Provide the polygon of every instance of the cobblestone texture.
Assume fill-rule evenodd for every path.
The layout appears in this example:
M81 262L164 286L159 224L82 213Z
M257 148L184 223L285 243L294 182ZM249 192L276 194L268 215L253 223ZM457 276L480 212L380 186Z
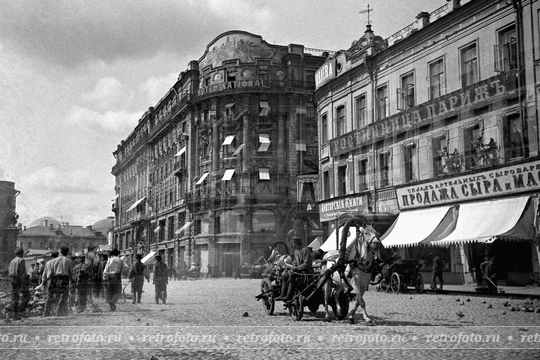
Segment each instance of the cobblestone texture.
M355 324L335 320L329 323L323 321L323 306L315 315L306 310L303 320L295 321L277 302L275 315L268 315L255 297L260 291L260 280L204 279L192 281L173 281L169 284L167 305L155 304L152 284L145 283L142 305L120 300L116 312L110 313L102 298L96 301L104 312L75 314L60 318L46 318L34 317L11 323L4 323L0 330L0 350L4 359L24 359L38 357L42 359L151 359L177 359L181 358L200 359L313 359L390 358L415 359L436 356L442 359L459 357L485 359L501 358L523 359L540 358L540 313L535 312L540 306L539 300L429 294L394 294L378 293L371 289L365 295L368 313L375 322L375 326L366 326L358 313Z

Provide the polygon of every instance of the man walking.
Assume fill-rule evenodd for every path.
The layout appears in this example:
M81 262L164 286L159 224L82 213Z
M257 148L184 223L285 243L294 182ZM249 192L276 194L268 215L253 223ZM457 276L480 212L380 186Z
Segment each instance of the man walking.
M70 295L70 285L72 276L73 266L72 260L68 258L69 247L63 245L60 250L60 254L58 258L53 261L52 268L53 266L52 274L56 282L56 288L58 292L57 316L67 316L69 313L68 306L68 302Z
M76 260L75 264L73 268L73 274L72 283L74 287L76 295L76 301L75 299L76 309L76 313L81 313L85 311L87 304L88 291L89 279L89 273L87 265L85 262L85 255L82 253L77 253L75 256Z
M9 266L8 275L11 280L12 290L11 308L12 318L15 321L21 319L21 313L25 312L30 298L30 294L28 288L28 278L25 263L23 259L24 251L21 247L17 247L13 253L17 256L10 262Z
M51 252L51 259L45 264L43 273L42 278L42 284L46 292L44 310L43 317L52 316L51 312L53 311L53 304L57 304L58 300L58 292L56 287L56 283L55 279L52 275L53 271L53 265L54 261L59 255L58 251L55 250Z
M154 266L154 273L153 282L155 286L155 300L156 304L160 304L159 303L160 298L164 304L166 304L167 292L168 277L167 266L163 263L160 255L155 256L156 262Z
M440 291L444 290L443 289L443 263L440 257L439 256L435 256L431 252L430 256L434 256L433 261L432 276L431 286L430 286L432 290L436 290L437 288L437 279L438 277L440 283L439 288Z
M135 262L131 268L128 276L131 282L131 288L133 297L132 304L141 303L142 291L145 277L149 283L149 276L146 269L146 265L141 262L142 254L137 254Z
M112 312L116 311L116 303L118 299L118 295L122 292L122 283L121 274L126 266L124 262L118 257L119 253L118 249L113 249L110 254L111 255L106 264L104 270L103 275L103 279L105 282L105 289L106 301L109 305Z

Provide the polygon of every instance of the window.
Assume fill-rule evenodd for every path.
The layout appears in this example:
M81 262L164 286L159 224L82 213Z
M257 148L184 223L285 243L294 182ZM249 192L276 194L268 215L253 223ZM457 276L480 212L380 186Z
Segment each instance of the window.
M506 72L517 68L517 37L515 24L499 32L498 37L498 43L495 47L495 71L500 72Z
M259 136L260 147L258 148L258 152L264 152L268 151L270 145L269 134L264 134L260 133Z
M442 161L443 159L442 154L448 151L447 146L447 142L446 137L445 135L439 136L432 139L432 151L433 167L433 171L434 177L436 177L444 174Z
M235 211L231 210L226 210L221 213L219 217L219 229L218 233L232 233L239 232L241 227L241 217L239 213Z
M337 195L339 196L346 195L346 178L347 166L339 166L338 169L338 175L337 173L338 179L338 184Z
M259 69L259 78L260 80L269 81L268 72L268 66L260 66Z
M479 124L464 129L464 145L465 165L465 169L470 169L478 165L476 158L475 159L476 154L476 150L473 144L479 139L483 141Z
M315 87L315 73L314 71L306 70L306 88L309 89L314 89Z
M355 98L355 109L357 129L361 129L367 125L366 112L366 94L361 94Z
M401 77L401 88L397 90L398 104L398 110L406 110L411 108L415 106L415 94L414 79L414 75L415 74L411 73Z
M196 219L194 222L194 235L198 235L201 234L202 230L201 223L201 219Z
M235 113L235 103L227 103L225 106L225 115L228 117L233 117Z
M336 109L337 122L336 127L336 136L340 136L345 134L346 132L346 125L345 110L345 106L341 106Z
M444 94L444 63L442 58L432 63L429 64L429 85L430 101L437 98Z
M168 222L168 239L170 239L174 238L175 224L175 217L169 217Z
M358 170L358 179L359 191L367 190L368 188L368 183L367 179L368 171L367 166L368 164L367 159L362 159L357 162Z
M327 142L328 140L328 121L327 114L325 114L321 116L321 139L323 143Z
M329 171L324 171L323 174L323 198L326 199L330 198L330 176Z
M381 120L385 118L389 115L389 109L388 88L385 84L385 86L379 87L377 90L377 110L378 110L377 114L378 118L376 119Z
M270 179L270 177L269 168L259 168L259 181L269 181Z
M235 85L236 79L236 69L234 68L227 68L226 73L226 82L231 82L231 87L234 88L236 84Z
M478 81L478 63L477 48L476 43L474 43L462 49L460 54L461 60L461 74L462 86L463 88L472 85Z
M259 101L259 116L268 116L269 110L270 112L270 107L268 101Z
M223 148L223 154L226 156L230 156L232 152L233 153L236 148L236 139L235 135L230 135L226 136L222 144Z
M276 224L275 218L275 214L268 210L257 210L253 212L252 221L252 232L275 232Z
M404 179L406 183L418 180L418 173L417 166L418 160L417 153L417 149L414 143L412 144L408 144L404 146L403 151L403 155L404 173L405 179Z
M390 156L389 152L383 152L379 154L379 171L380 187L385 187L390 185Z
M512 114L504 119L504 124L503 122L505 138L504 140L505 144L505 159L508 160L512 159L521 158L526 155L525 152L525 139L524 134L523 123L520 118L518 114Z

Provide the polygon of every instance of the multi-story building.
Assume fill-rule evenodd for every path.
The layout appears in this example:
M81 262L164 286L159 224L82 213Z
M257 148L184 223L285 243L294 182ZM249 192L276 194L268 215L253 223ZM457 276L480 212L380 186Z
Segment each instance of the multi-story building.
M447 266L449 279L471 282L484 256L496 256L500 277L509 283L524 284L540 271L537 241L537 200L540 187L540 163L537 103L538 65L540 61L539 1L454 0L430 13L421 12L415 22L386 39L374 34L370 25L363 36L346 51L339 51L318 70L316 95L319 117L321 204L321 217L324 229L333 230L334 222L323 210L336 201L376 213L400 214L392 228L382 236L384 245L401 247L402 256L431 260L430 252L442 256Z
M9 263L14 257L14 251L16 246L18 231L17 224L18 216L16 212L16 198L20 192L15 189L15 183L8 181L0 181L0 270L7 270Z
M215 38L198 61L191 61L167 94L144 114L134 131L118 147L114 154L117 160L112 172L116 179L117 196L113 206L116 216L113 243L124 254L155 252L161 254L169 266L195 263L201 266L203 272L213 269L220 274L231 275L234 267L257 260L276 240L282 240L292 228L308 242L313 238L311 231L320 227L315 196L317 179L312 175L317 173L317 126L313 96L315 84L314 74L324 61L323 52L293 44L285 46L267 44L260 36L241 31L229 31ZM297 175L302 175L300 194L297 184Z

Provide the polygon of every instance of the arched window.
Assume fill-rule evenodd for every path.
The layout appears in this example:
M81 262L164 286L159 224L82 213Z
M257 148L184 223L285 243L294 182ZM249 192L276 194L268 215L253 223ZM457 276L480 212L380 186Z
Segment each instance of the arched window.
M240 214L236 211L232 210L227 210L222 212L219 216L219 229L218 233L233 233L240 232L241 226L240 218Z
M253 213L252 220L252 232L276 232L276 225L275 214L268 210L258 210Z

